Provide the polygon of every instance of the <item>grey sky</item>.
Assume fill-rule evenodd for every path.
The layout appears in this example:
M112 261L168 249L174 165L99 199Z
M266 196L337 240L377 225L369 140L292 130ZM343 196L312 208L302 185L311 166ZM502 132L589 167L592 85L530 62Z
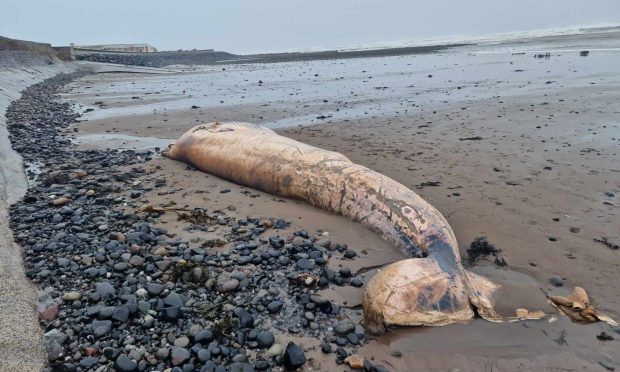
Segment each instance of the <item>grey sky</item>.
M136 42L148 42L162 50L209 48L239 53L337 47L395 41L414 40L453 35L478 35L490 33L608 23L620 24L620 0L406 0L248 0L244 1L224 0L179 0L175 1L145 0L2 0L0 7L0 35L28 40L51 42L55 45Z

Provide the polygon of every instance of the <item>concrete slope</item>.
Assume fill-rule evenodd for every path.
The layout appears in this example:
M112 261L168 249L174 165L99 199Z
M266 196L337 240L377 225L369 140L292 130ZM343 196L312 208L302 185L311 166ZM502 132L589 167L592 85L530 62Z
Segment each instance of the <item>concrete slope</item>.
M19 67L12 63L10 67L3 67L0 63L0 371L38 371L43 369L45 357L43 347L42 332L38 324L36 307L37 299L36 287L25 277L21 248L13 242L13 237L9 225L9 206L23 196L27 187L27 181L23 169L22 159L10 146L6 124L5 112L11 101L20 98L22 89L62 72L72 71L75 67L71 64L57 64Z

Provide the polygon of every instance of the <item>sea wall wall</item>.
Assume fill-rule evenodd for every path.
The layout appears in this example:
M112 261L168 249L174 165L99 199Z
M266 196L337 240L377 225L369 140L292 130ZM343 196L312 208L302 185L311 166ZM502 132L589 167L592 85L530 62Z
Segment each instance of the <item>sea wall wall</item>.
M38 43L8 41L2 37L0 52L0 315L0 371L35 371L42 370L44 366L43 338L37 319L37 294L33 284L25 277L21 248L14 242L12 233L9 227L9 206L23 196L28 185L21 156L11 149L5 115L7 108L13 100L20 98L22 90L32 85L62 72L69 72L75 69L75 65L61 62L50 53L51 47Z

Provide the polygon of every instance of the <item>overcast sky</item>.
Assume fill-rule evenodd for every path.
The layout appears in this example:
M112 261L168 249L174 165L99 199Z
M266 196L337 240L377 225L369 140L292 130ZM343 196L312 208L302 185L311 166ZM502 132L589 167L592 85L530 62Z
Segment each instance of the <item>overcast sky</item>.
M0 35L28 40L50 42L55 45L113 43L150 43L162 50L213 48L238 53L299 50L314 48L342 47L393 41L416 40L455 35L474 35L522 30L543 29L595 24L620 24L620 0L317 0L201 0L122 0L0 0Z

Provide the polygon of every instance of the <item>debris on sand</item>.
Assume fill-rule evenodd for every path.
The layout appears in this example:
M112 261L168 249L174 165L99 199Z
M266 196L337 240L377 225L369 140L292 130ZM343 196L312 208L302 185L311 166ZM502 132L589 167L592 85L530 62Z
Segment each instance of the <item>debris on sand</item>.
M545 294L552 304L568 317L575 321L587 323L594 323L600 321L605 322L613 326L617 325L616 321L605 315L597 313L595 309L591 306L589 298L585 290L581 287L574 287L569 296L562 296Z
M613 250L618 250L620 249L620 245L610 242L608 238L606 237L601 237L600 239L594 238L593 240L598 243L600 243Z
M364 358L359 355L355 354L349 356L345 359L345 363L351 367L353 369L360 369L364 368Z
M596 338L599 340L604 341L613 341L614 339L614 337L610 335L603 331L601 333L597 334Z
M516 308L516 317L510 319L509 321L512 322L527 320L539 320L545 317L547 315L542 311L530 311L527 309L522 308L518 308L517 310Z
M415 186L419 189L421 189L425 187L437 187L441 185L441 182L439 181L426 181L428 182L423 182Z
M471 266L479 260L479 259L483 259L490 255L495 256L495 262L500 266L504 266L507 264L505 260L497 255L502 251L488 241L486 236L480 236L475 238L473 242L470 245L469 249L467 249L468 257L468 262Z
M472 137L460 138L459 141L471 141L482 140L483 138L479 136L476 136Z

